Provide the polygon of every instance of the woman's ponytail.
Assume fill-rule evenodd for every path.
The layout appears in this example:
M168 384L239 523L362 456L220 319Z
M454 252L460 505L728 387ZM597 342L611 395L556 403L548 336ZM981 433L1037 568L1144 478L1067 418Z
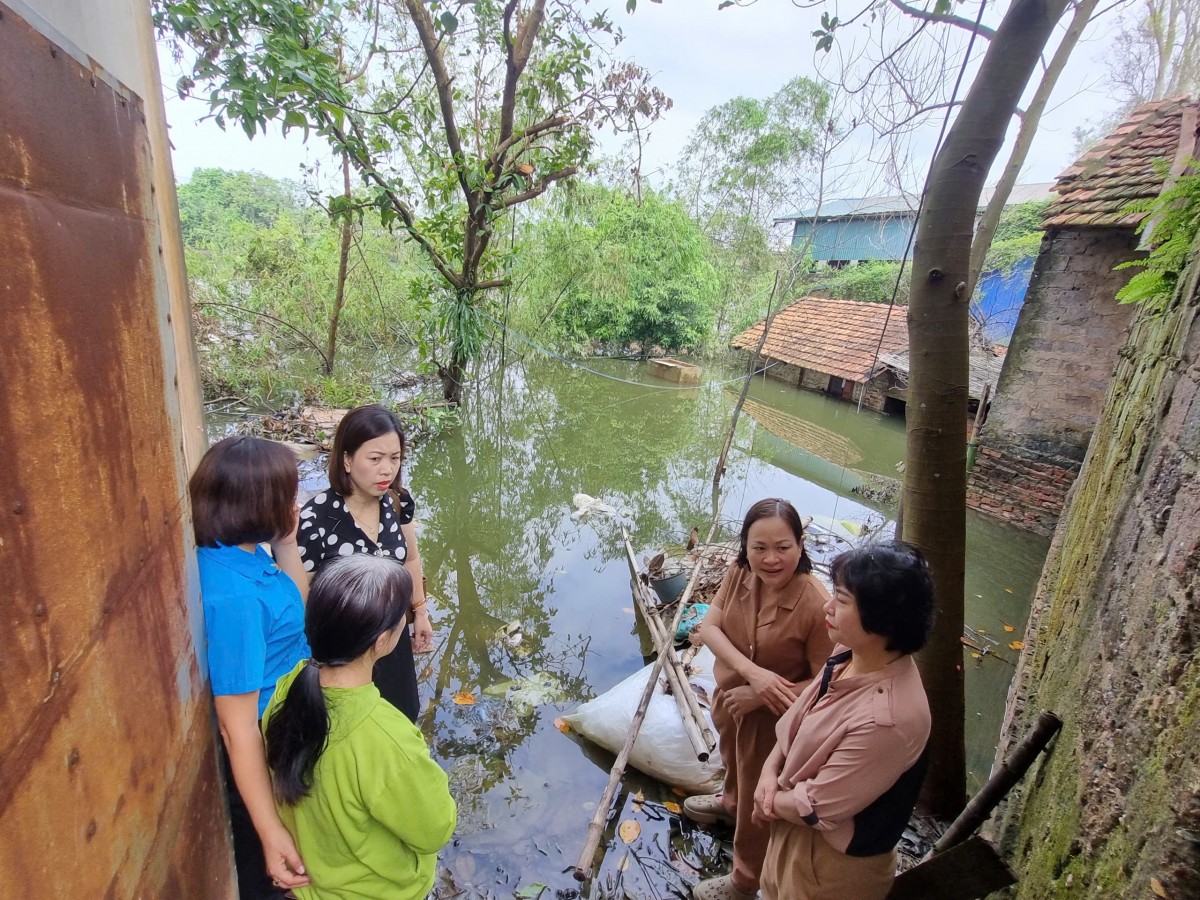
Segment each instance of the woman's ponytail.
M312 790L315 765L325 746L329 733L330 721L324 695L320 684L318 663L310 658L299 672L282 703L275 709L268 722L266 733L267 761L273 776L274 789L279 802L293 806Z

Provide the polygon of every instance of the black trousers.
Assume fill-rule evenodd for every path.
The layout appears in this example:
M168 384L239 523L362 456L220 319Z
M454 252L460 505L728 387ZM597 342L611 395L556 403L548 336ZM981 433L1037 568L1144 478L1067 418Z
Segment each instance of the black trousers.
M373 672L373 679L383 698L397 708L411 721L416 723L420 707L410 627L407 623L394 651L387 656L377 660Z
M221 749L221 763L230 812L238 889L241 900L284 900L286 893L274 885L266 869L263 849L249 813L235 783L227 752L222 744Z

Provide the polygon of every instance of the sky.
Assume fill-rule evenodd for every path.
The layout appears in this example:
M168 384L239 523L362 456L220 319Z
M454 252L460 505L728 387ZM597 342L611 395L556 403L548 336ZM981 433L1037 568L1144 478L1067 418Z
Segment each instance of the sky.
M767 97L795 75L816 76L813 30L818 27L823 7L799 9L789 0L760 0L752 5L718 10L718 0L640 0L635 14L626 14L623 0L614 0L611 14L626 35L617 52L653 72L655 82L674 102L673 108L654 126L644 154L643 171L653 182L663 183L704 111L737 96ZM328 155L318 137L305 144L299 131L284 138L276 129L251 141L237 128L224 132L206 117L208 104L195 98L179 99L173 86L181 72L167 52L159 52L177 180L186 181L197 166L255 170L274 177L300 179L300 165L319 163L328 171ZM1074 129L1104 116L1116 105L1105 89L1103 56L1118 16L1112 13L1089 28L1060 79L1019 182L1050 182L1074 160ZM831 198L879 194L881 171L865 159L868 136L859 132L849 142L840 179L830 192ZM911 178L922 176L936 142L936 125L918 139L911 166ZM619 143L606 136L601 145L607 153L620 153ZM998 159L1002 161L1010 150L1007 144Z

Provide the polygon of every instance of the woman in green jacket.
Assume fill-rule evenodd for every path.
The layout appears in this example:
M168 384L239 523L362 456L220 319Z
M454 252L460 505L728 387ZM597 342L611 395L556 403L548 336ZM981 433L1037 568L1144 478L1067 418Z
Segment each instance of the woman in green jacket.
M427 896L434 883L437 852L451 839L456 822L456 809L445 774L431 758L420 730L381 696L371 679L374 663L393 650L401 636L412 595L412 581L402 564L387 558L358 553L328 564L311 583L304 626L313 655L280 679L263 719L267 753L280 817L291 832L305 861L311 885L295 890L300 900L418 900Z

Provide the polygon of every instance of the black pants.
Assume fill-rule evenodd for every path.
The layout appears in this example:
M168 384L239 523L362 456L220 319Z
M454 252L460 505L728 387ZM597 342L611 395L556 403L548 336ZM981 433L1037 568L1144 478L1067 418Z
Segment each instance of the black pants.
M407 623L395 649L387 656L376 661L373 672L373 679L383 698L397 708L411 721L416 723L419 712L419 698L410 628Z
M285 892L274 885L266 867L263 849L247 808L236 786L226 748L221 746L221 762L230 812L238 889L241 900L285 900Z

